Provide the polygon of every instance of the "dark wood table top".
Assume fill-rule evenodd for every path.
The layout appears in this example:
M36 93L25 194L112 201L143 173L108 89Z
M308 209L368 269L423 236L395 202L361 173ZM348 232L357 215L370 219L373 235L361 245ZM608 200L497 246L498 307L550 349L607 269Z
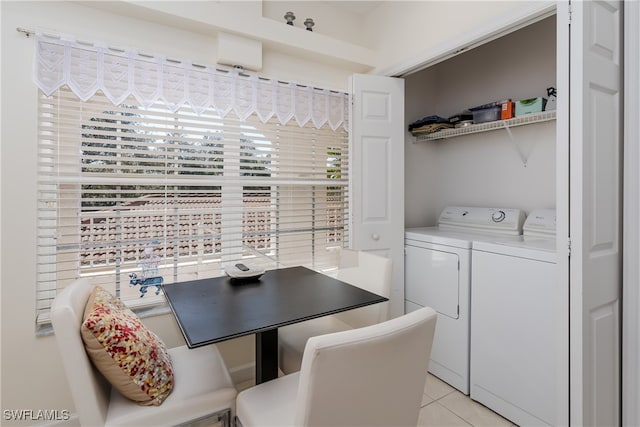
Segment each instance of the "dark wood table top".
M273 329L306 320L386 301L388 299L304 267L291 267L267 271L258 281L237 281L228 277L222 277L169 284L163 286L164 293L180 327L189 347L193 348L230 339Z

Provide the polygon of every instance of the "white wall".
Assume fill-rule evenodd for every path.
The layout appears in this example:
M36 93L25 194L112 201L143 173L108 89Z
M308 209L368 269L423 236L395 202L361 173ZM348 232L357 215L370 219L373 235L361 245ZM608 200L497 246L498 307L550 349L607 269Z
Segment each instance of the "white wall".
M353 24L351 20L352 15L341 15L336 24L328 21L332 7L319 3L317 10L324 24L314 32L306 31L302 25L290 26L286 25L283 19L275 17L279 12L272 10L273 4L265 3L264 8L268 16L262 16L263 3L257 0L205 1L126 1L90 2L91 6L106 11L112 11L150 21L208 35L221 31L262 42L263 46L309 60L307 66L322 62L340 68L346 67L359 72L366 72L374 68L374 51L351 41ZM327 78L314 70L306 73L306 68L291 68L285 63L278 67L284 72L294 73L298 82L306 84L318 84ZM346 83L341 79L336 81L330 87L342 90L346 90ZM304 8L310 15L315 2L304 2ZM321 75L320 81L312 80Z
M327 35L345 41L367 47L371 46L362 29L362 21L366 18L345 8L341 8L333 2L312 0L300 1L264 0L262 4L262 16L281 23L286 22L284 16L286 12L292 11L296 17L293 26L305 29L304 22L306 18L311 18L314 22L313 32Z
M396 75L394 71L405 70L408 64L414 65L427 53L443 45L448 46L452 43L464 43L478 35L485 38L502 25L519 19L529 19L531 15L553 7L554 1L448 1L383 1L368 13L353 13L348 6L341 5L342 1L273 1L269 0L199 1L147 1L125 0L118 2L95 2L93 6L106 10L115 10L144 19L209 34L219 30L262 41L263 45L317 62L319 60L340 67L346 64L358 72L388 75ZM283 16L289 9L297 15L295 27L285 26ZM313 33L306 32L302 23L306 17L312 17L317 24ZM344 81L338 81L336 88L344 88ZM298 73L300 78L305 79L307 75Z
M1 303L2 343L1 366L2 409L66 409L75 412L62 368L54 336L35 337L35 319L37 172L37 92L31 76L34 41L17 32L16 27L35 29L42 27L88 39L191 59L197 62L212 64L216 62L215 35L191 32L137 19L120 16L69 2L3 2L1 6L2 32L2 66L1 193L2 201L1 230L2 294ZM263 74L300 81L297 77L333 87L339 82L346 88L347 78L354 70L298 59L271 48L265 49ZM221 344L220 348L230 368L253 361L253 339L248 338ZM171 346L184 344L173 317L168 314L143 320ZM2 418L1 425L12 424Z
M363 28L369 42L369 47L375 50L378 68L383 71L390 70L398 70L397 64L409 65L413 63L414 59L423 57L423 53L432 51L436 47L449 44L452 39L458 40L461 34L474 34L480 30L484 33L505 15L516 15L523 10L537 7L550 2L536 1L389 1L383 3L368 15Z
M517 207L529 212L534 208L555 207L555 121L511 129L517 145L511 140L507 132L502 130L436 141L415 143L408 132L405 156L405 222L407 227L434 225L441 210L448 205ZM433 114L448 117L466 108L508 98L515 100L546 95L546 88L555 84L555 17L551 17L406 78L406 125L420 118ZM528 160L525 168L518 147Z

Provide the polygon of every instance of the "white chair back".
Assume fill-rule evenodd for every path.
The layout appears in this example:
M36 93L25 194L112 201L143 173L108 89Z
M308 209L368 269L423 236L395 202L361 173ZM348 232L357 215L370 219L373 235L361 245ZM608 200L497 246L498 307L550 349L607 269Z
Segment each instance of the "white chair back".
M111 386L95 369L86 352L80 332L85 306L94 287L85 279L80 279L72 283L57 294L51 309L51 318L57 343L62 359L74 403L82 425L101 426L105 424L110 396Z
M437 316L432 308L426 307L392 320L363 328L313 337L308 340L305 349L300 373L294 426L416 426L425 384Z
M354 251L344 249L341 258L337 278L342 281L387 298L389 298L391 290L392 264L391 260L375 254L362 251ZM334 315L339 319L355 328L363 327L388 320L389 316L389 303L386 302Z

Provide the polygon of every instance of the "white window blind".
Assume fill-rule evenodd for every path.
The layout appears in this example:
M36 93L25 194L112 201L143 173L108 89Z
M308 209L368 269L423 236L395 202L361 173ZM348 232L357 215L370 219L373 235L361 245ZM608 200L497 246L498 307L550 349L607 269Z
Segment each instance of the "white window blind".
M141 263L157 263L157 273L166 283L220 276L226 263L242 260L277 265L305 265L318 270L333 268L337 262L336 248L348 244L348 138L343 126L334 130L327 124L317 130L310 120L303 128L293 121L283 125L274 117L264 123L253 114L243 121L231 116L223 117L212 109L196 112L187 104L174 111L160 102L143 109L132 96L117 107L100 92L83 102L65 85L48 96L41 92L39 100L39 169L37 318L39 323L47 322L49 309L56 292L78 277L86 277L108 289L131 305L164 302L152 287L142 299L138 287L129 287L130 273L141 274Z

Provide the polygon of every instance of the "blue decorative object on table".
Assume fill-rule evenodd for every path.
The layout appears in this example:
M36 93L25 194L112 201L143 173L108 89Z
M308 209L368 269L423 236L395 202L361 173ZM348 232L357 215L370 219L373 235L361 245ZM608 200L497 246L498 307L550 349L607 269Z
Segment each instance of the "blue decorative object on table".
M138 278L136 273L132 273L129 275L130 279L130 286L140 285L140 298L144 297L147 291L147 288L151 286L155 286L156 290L155 294L158 295L161 290L161 286L163 282L163 277L159 276L151 277L142 279Z
M158 295L161 290L161 286L163 282L163 278L158 275L158 266L160 261L160 257L154 254L154 250L153 246L149 246L144 249L144 256L139 265L142 270L142 277L139 279L136 273L132 273L129 275L130 279L130 287L140 285L140 297L142 298L146 293L149 286L156 286L156 295ZM153 240L152 245L157 245L159 242Z

